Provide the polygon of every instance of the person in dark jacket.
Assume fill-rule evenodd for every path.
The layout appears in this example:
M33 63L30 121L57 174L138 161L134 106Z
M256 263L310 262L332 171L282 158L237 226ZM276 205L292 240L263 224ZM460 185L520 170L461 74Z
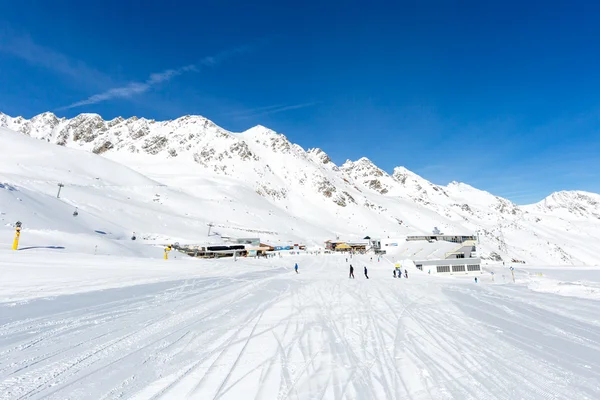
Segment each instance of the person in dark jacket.
M298 274L298 264L296 263L294 268L296 273Z
M408 273L406 269L405 270L405 278L408 279Z
M364 268L364 272L366 279L369 279L368 274L367 268L366 265Z
M394 267L393 273L393 277L396 278L396 270Z
M354 269L352 265L350 263L350 267L349 278L355 279L354 278Z

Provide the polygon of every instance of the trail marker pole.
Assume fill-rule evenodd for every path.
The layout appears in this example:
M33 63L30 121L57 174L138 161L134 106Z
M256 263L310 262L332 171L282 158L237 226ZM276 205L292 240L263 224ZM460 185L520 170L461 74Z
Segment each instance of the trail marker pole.
M18 246L22 224L20 221L17 221L15 225L16 225L15 232L15 237L13 243L12 250L18 250Z
M57 198L60 198L60 193L63 186L64 188L64 184L60 183L58 183L58 189Z

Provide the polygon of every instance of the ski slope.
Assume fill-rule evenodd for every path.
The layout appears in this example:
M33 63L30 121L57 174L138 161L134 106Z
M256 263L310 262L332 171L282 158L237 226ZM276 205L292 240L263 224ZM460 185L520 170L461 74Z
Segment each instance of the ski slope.
M600 322L598 301L572 293L568 296L529 290L530 282L543 279L538 270L518 269L516 284L511 283L509 270L495 265L495 282L486 271L478 285L469 278L442 278L410 269L408 279L392 279L393 260L371 261L368 256L352 258L356 279L348 279L348 265L342 255L287 256L272 259L208 261L176 258L168 261L126 257L58 254L42 249L28 253L0 251L0 268L6 279L0 280L0 399L413 399L600 399ZM541 275L564 280L570 271L560 268L545 268ZM599 268L580 269L588 281L600 282ZM369 269L369 281L361 273L365 264ZM295 261L300 264L300 275L293 272Z
M176 242L195 244L203 244L221 241L217 236L207 237L207 223L215 222L214 232L235 237L258 236L273 243L304 243L308 237L314 245L317 238L328 237L327 230L290 216L276 209L256 193L225 178L220 179L191 174L187 175L186 183L178 185L182 178L167 179L167 183L157 181L118 163L88 152L57 146L0 128L0 248L11 248L15 221L23 222L20 246L25 249L51 247L68 252L155 257L161 257L163 251L148 249L147 244L164 244ZM57 194L59 181L65 185L58 199ZM129 240L135 231L137 239L135 243ZM72 216L77 209L78 217Z

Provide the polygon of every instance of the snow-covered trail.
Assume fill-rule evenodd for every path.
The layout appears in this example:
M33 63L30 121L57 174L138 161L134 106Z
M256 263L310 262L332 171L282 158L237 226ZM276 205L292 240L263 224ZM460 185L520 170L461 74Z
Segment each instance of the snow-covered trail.
M408 280L392 279L389 264L356 260L355 281L347 278L347 264L338 256L299 257L300 275L293 273L289 258L273 269L251 270L232 276L209 276L40 299L20 304L0 305L0 399L101 399L124 398L147 399L486 399L596 399L600 397L600 325L597 301L532 292L523 286L474 284L469 280L437 278L413 272ZM362 265L369 265L369 281L362 274Z

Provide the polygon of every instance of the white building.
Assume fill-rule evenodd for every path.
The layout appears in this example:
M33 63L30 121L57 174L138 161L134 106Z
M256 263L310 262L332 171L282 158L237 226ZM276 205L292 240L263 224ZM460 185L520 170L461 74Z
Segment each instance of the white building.
M411 260L417 268L425 272L454 275L459 274L463 275L476 274L481 274L481 260L477 257L476 246L476 237L469 235L429 235L425 236L412 236L397 238L382 239L382 249L390 256L397 260Z

